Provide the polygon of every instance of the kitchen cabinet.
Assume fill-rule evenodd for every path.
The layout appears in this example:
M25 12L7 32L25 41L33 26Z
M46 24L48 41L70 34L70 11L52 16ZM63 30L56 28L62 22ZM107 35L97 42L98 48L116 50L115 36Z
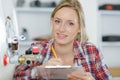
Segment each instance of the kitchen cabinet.
M120 26L120 21L119 23L120 19L120 11L116 11L110 10L112 11L108 10L101 10L99 11L100 15L100 21L101 35L102 39L104 36L113 36L111 35L115 36L118 35L116 36L120 36L120 30L119 32ZM120 46L120 41L103 41L101 38L103 46Z
M120 67L119 56L120 58L120 41L104 41L102 40L103 36L112 36L110 35L116 36L116 35L120 37L120 11L118 10L119 11L115 10L99 10L99 33L101 46L103 55L104 55L105 61L110 67Z
M119 77L120 77L120 67L115 67L117 68L109 68L110 71L113 77ZM119 79L120 79L120 78L119 78Z

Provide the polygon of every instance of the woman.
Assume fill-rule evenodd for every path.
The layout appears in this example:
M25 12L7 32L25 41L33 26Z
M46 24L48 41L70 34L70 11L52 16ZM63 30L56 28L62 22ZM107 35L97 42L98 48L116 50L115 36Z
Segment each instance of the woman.
M110 74L107 67L103 62L103 58L101 54L97 48L91 43L87 42L88 40L88 38L85 29L84 16L82 8L80 4L77 0L63 0L54 10L51 16L52 32L52 39L48 42L40 42L41 50L42 51L40 51L43 57L43 58L42 62L38 62L37 64L32 65L28 67L27 65L23 64L17 66L16 69L14 76L15 79L22 79L27 78L27 80L31 80L33 78L29 75L31 75L31 71L34 67L39 66L50 66L63 65L80 66L84 68L85 70L85 72L81 74L79 74L79 71L76 71L67 75L67 78L70 80L109 80L110 78ZM54 50L56 52L53 52L53 48ZM56 53L56 55L53 54Z

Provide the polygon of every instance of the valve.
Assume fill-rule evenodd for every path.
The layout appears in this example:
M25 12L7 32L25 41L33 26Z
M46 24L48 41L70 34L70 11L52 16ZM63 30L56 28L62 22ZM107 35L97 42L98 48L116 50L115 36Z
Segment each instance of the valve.
M4 53L2 61L2 65L6 66L9 62L9 57L5 54Z

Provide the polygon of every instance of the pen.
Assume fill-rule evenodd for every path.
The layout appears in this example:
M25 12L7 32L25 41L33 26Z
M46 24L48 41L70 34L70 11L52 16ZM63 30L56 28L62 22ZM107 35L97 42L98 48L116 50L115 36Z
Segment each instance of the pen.
M52 45L52 51L55 59L56 58L57 58L56 52L55 51Z

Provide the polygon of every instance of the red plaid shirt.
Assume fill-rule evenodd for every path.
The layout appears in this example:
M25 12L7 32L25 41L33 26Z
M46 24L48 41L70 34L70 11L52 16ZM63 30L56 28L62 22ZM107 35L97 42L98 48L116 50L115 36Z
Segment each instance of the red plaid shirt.
M74 49L76 53L76 54L74 58L74 62L75 66L77 64L77 66L83 66L81 67L85 68L86 73L87 72L90 72L95 79L98 80L109 80L111 77L110 72L109 74L108 67L107 68L106 64L104 64L103 59L103 57L99 50L91 43L87 42L81 44L77 41L76 40L73 44ZM40 44L38 45L42 46L41 49L41 51L40 51L43 57L43 58L42 62L38 62L29 66L25 64L21 64L17 66L16 67L14 75L14 79L16 80L43 80L39 78L40 79L35 78L33 79L32 75L31 74L31 70L34 68L32 67L39 66L50 59L53 55L52 54L51 47L50 47L53 43L55 41L51 41L49 42L40 42ZM75 60L77 60L77 63L76 62Z

